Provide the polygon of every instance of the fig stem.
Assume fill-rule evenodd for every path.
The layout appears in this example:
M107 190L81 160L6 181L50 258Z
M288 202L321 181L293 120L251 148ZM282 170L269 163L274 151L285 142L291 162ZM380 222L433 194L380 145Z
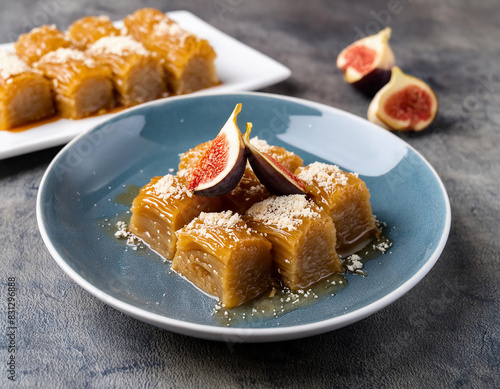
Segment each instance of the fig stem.
M250 139L250 134L253 127L253 124L251 122L247 122L246 125L246 131L244 135L244 139L249 143Z
M237 119L238 115L241 111L242 107L242 103L237 103L231 115L234 123L236 126L237 128Z
M380 31L379 31L378 35L387 42L390 40L391 35L392 31L390 27L386 27L386 28Z

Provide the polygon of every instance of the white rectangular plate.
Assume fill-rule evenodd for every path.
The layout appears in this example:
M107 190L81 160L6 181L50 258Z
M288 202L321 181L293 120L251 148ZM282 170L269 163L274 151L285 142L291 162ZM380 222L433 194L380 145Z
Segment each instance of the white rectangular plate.
M290 69L261 53L238 41L224 33L187 11L175 11L167 14L184 28L209 41L217 53L217 57L215 62L218 76L222 85L192 93L195 94L205 94L221 92L232 92L259 89L277 83L286 79L291 75ZM25 131L17 132L0 131L0 159L6 158L59 145L66 143L81 133L117 114L112 113L78 120L60 119L56 121L41 125ZM12 43L0 45L0 48L12 46ZM117 26L122 24L118 21Z

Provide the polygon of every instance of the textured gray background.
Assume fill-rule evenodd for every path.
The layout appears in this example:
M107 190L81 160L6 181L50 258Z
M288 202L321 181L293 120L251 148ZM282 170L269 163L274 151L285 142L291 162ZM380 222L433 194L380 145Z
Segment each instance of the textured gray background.
M145 4L167 11L186 8L225 32L291 67L292 79L264 90L324 102L364 117L369 101L344 83L334 63L341 46L354 40L358 30L373 32L380 27L379 14L393 27L392 45L401 68L428 81L440 97L441 113L433 128L419 134L401 135L428 159L441 176L450 196L453 217L450 238L441 258L427 277L403 298L377 314L341 330L306 339L272 344L229 344L199 340L161 330L124 315L103 304L79 287L62 272L44 247L36 225L35 203L39 182L46 167L60 147L0 161L0 228L1 244L0 297L0 387L46 388L67 387L145 388L168 387L453 387L491 388L500 386L499 365L500 342L499 323L499 198L500 54L499 3L495 0L479 2L460 0L401 0L398 14L386 13L392 1L363 2L214 0L210 1L138 1L70 0L16 1L2 0L0 15L0 41L8 42L26 29L47 21L64 28L73 20L88 14L106 14L117 20ZM6 379L5 284L7 275L18 278L18 335L17 382L13 384Z

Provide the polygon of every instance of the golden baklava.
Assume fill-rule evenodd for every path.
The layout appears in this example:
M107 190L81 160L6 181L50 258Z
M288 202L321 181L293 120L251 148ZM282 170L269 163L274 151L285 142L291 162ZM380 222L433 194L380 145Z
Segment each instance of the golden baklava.
M165 68L166 79L170 92L174 94L183 94L214 86L219 83L216 73L215 64L216 53L207 40L200 38L184 29L176 22L160 11L155 9L145 8L137 11L125 18L124 22L127 33L142 43L149 50L157 54L162 61Z
M57 29L55 25L45 25L32 29L30 32L20 35L14 46L17 54L20 58L29 64L32 64L38 61L45 55L60 48L67 48L71 46L71 41L64 33Z
M119 28L106 16L87 16L73 22L65 33L51 25L43 25L19 36L13 47L17 55L27 66L41 71L42 77L33 76L28 72L17 78L15 84L6 89L7 81L12 84L13 78L3 81L4 106L12 104L12 109L3 110L0 129L6 129L43 118L55 112L64 118L76 119L107 112L116 107L129 107L173 94L183 94L214 86L219 84L214 63L216 54L209 42L184 29L177 23L159 10L147 8L138 10L124 19L124 26ZM41 103L40 97L45 96L47 83L42 79L43 75L51 82L53 110L48 108L49 101L43 97L45 104ZM21 112L17 109L30 96L29 104L34 107Z
M111 72L108 67L98 66L94 60L86 55L81 51L73 49L64 49L60 48L45 55L35 64L37 69L41 70L46 77L51 80L57 108L60 115L65 118L78 119L103 111L114 106L113 85L111 79Z
M54 108L51 90L49 81L41 74L21 60L13 51L1 50L0 53L0 130L8 130L18 126L51 116L54 112Z
M163 68L157 56L155 56L140 43L129 36L111 36L107 37L103 37L92 44L88 46L86 53L95 60L98 65L110 68L119 103L126 107L146 102L161 97L166 91Z
M330 216L335 224L337 236L337 249L340 253L353 250L356 246L365 244L376 236L379 232L375 222L370 202L370 193L365 183L359 178L357 174L344 172L338 166L317 162L315 162L307 166L298 168L295 173L304 183L308 193L318 205L322 207Z
M218 297L224 307L231 308L242 304L258 296L270 288L271 282L271 265L272 261L271 250L272 244L260 234L246 225L241 216L230 211L216 213L202 213L185 227L176 232L177 238L177 247L171 268L208 294Z
M202 212L219 211L221 201L217 198L210 198L194 195L187 189L186 185L175 176L169 174L163 177L156 177L141 189L139 195L135 198L131 209L132 213L130 224L130 231L145 242L154 250L168 260L172 260L175 253L176 240L175 231L183 227Z
M330 217L318 206L304 195L287 195L285 196L274 196L253 205L245 214L245 219L250 227L263 234L272 244L273 264L276 276L282 281L284 285L292 290L303 289L334 273L341 273L343 269L336 251L336 238L335 227Z
M85 50L90 45L104 37L115 36L121 36L121 31L117 28L116 28L107 16L88 16L77 20L70 25L67 33L69 38L74 46L81 50Z
M304 167L302 158L283 148L272 145L253 137L250 146L246 140L247 156L232 168L245 169L242 178L235 174L231 177L230 192L222 191L211 195L218 197L204 197L189 189L194 175L192 170L202 168L208 175L220 159L211 164L199 164L205 159L224 154L231 147L241 147L237 139L214 150L212 141L203 143L181 154L178 174L155 178L143 188L133 202L130 232L141 239L166 259L172 259L172 269L206 293L218 298L225 308L236 307L262 294L272 287L283 287L286 293L306 294L304 290L333 275L344 273L345 269L337 253L351 254L379 235L371 208L369 190L357 174L344 172L337 166L316 162ZM300 194L271 195L255 174L249 161L251 153L257 153L254 149L272 159L274 169L284 171L300 185ZM280 176L269 169L261 169L277 185L282 184ZM351 262L359 256L351 256L345 264L352 272ZM214 188L221 180L212 179ZM261 177L265 184L272 189L272 185ZM228 169L226 177L234 173ZM275 290L268 295L274 297ZM295 171L296 177L288 170Z

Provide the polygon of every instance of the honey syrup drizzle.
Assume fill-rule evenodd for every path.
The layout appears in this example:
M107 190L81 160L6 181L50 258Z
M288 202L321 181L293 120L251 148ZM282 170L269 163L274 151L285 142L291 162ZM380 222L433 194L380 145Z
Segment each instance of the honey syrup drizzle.
M66 119L61 117L60 115L54 115L49 117L12 128L6 131L13 133L18 133L56 122L61 119ZM124 106L118 106L113 108L105 110L104 112L98 112L80 119L67 119L68 120L79 120L86 119L99 116L106 114L110 114L117 113L124 110L128 108Z

